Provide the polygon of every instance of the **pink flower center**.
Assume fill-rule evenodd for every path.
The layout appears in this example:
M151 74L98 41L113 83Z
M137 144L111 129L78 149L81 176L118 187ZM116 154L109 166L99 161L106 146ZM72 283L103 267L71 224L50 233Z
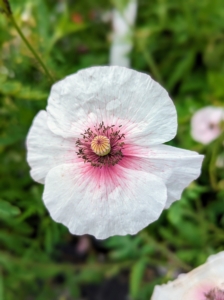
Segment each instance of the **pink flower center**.
M213 289L208 292L209 293L204 294L205 296L205 300L224 300L224 291L223 291L219 289Z
M104 125L104 121L97 126L94 126L94 130L89 128L81 135L82 137L77 140L76 145L78 149L77 154L79 158L82 158L85 163L90 163L94 167L113 166L117 164L123 157L122 148L123 150L125 136L124 133L121 133L121 129L122 125L115 127L115 125L107 126Z
M208 124L210 130L213 130L217 128L218 127L217 124L211 122L211 123Z

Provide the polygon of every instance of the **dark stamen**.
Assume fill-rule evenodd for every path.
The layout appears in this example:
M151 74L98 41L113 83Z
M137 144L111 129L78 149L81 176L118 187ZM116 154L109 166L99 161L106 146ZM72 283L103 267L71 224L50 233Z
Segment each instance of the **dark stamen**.
M207 293L204 294L205 298L205 300L224 300L224 291L223 291L219 289L213 289L211 290Z

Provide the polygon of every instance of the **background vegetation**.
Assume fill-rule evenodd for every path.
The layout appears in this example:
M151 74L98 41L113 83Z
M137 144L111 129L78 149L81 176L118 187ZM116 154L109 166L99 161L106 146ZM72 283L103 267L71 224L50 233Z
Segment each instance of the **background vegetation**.
M206 155L201 177L184 191L181 200L173 204L169 210L164 211L158 221L152 224L135 236L120 237L116 236L101 242L89 236L83 238L72 236L64 226L51 220L41 199L43 186L34 182L30 177L26 157L26 136L32 120L38 111L45 108L51 83L31 54L5 15L0 15L0 160L0 300L28 299L43 300L47 299L68 300L72 299L103 300L143 300L150 299L153 287L175 277L178 273L188 271L204 262L209 255L224 250L224 168L216 168L216 158L223 153L223 135L206 147L193 141L190 135L190 119L196 110L207 105L224 106L224 11L223 0L182 1L176 0L139 0L137 23L134 32L134 47L131 54L132 68L150 74L169 91L178 111L179 127L177 136L170 144L179 147L198 151ZM111 26L109 15L111 9L122 1L86 0L82 1L24 0L10 0L15 19L29 41L38 52L56 80L83 68L98 65L107 65L109 61Z

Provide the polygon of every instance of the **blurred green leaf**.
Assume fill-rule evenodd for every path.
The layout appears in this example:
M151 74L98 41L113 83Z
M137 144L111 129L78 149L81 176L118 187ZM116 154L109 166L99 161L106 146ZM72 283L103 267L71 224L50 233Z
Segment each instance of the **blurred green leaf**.
M46 100L48 96L48 94L43 92L43 91L29 87L30 86L22 85L20 82L16 81L10 81L10 80L0 85L0 93L4 94L5 95L16 96L24 100L26 99L29 100Z
M173 69L171 74L167 83L168 88L171 89L172 89L177 82L187 75L190 70L193 66L195 57L195 55L194 51L188 53L183 57L181 59L178 63L177 65L173 65Z
M130 279L130 292L133 299L139 299L139 296L141 288L141 284L147 264L147 260L144 258L142 258L134 264L131 270Z
M8 0L0 0L0 12L2 12L8 15L12 14L11 13L11 10L10 5Z
M12 216L16 216L20 214L20 209L17 207L12 205L8 202L1 199L0 200L0 217L1 215Z
M129 2L129 0L111 0L113 4L116 8L117 9L122 13L122 12L127 6Z

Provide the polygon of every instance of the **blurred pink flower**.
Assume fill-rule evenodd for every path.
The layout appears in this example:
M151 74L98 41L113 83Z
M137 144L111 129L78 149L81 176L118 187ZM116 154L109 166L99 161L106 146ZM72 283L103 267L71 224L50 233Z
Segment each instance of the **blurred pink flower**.
M53 219L66 225L73 234L91 234L101 239L114 235L134 234L149 224L157 220L163 209L168 207L175 201L180 198L183 190L190 182L199 176L201 164L203 157L194 152L160 144L170 140L175 136L177 127L176 111L173 103L164 89L149 76L123 67L93 67L69 76L53 85L48 102L47 111L42 111L38 113L30 129L27 140L28 154L27 158L31 168L31 176L38 182L45 184L43 199Z
M224 300L224 251L214 255L210 256L205 264L202 265L190 272L186 274L182 274L175 280L166 284L159 286L155 286L153 294L151 300L211 300Z
M194 140L195 140L203 144L207 144L218 137L221 134L220 123L223 119L224 121L224 109L222 108L209 106L201 109L196 112L192 118L191 123L191 134Z

